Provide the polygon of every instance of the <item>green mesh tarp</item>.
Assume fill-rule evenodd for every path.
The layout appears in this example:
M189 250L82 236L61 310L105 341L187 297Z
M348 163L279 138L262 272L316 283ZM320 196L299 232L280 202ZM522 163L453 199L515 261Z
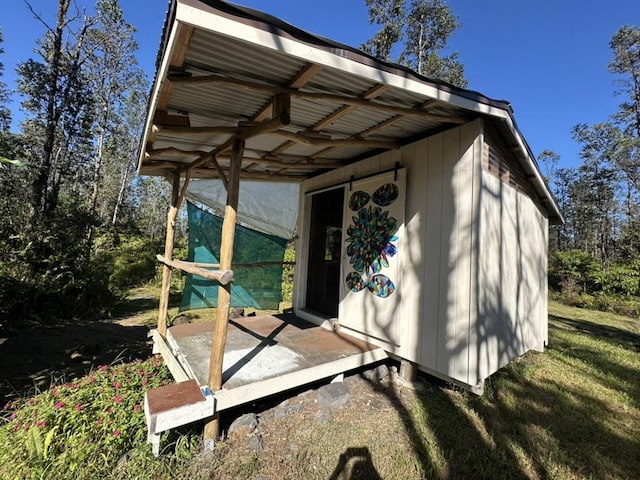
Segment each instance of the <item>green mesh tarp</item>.
M233 268L234 274L230 302L232 307L252 307L258 309L277 310L282 297L282 266L287 240L259 232L236 224L234 243L233 265L264 265L248 268ZM199 208L191 202L187 202L189 232L188 253L188 260L199 263L218 264L223 219ZM187 274L186 282L180 307L180 311L193 309L215 307L217 303L218 283L196 275Z

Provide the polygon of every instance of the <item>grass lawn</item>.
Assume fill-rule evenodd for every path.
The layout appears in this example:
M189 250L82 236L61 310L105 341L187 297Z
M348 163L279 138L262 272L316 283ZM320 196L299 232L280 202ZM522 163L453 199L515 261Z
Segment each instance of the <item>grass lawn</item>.
M545 353L529 353L491 377L481 398L433 381L421 393L391 385L373 385L355 376L347 381L352 395L349 403L318 422L318 408L309 395L292 398L289 405L299 405L295 413L279 420L267 408L261 412L257 433L262 441L262 449L250 449L246 435L232 435L209 454L200 453L200 426L171 433L163 440L164 456L154 460L144 440L144 418L139 406L144 386L168 381L163 367L152 360L130 366L116 366L96 371L93 375L12 404L4 410L0 426L0 478L165 478L268 479L293 478L338 480L434 478L541 479L640 479L640 320L580 309L550 303L549 346ZM118 407L128 409L120 416Z

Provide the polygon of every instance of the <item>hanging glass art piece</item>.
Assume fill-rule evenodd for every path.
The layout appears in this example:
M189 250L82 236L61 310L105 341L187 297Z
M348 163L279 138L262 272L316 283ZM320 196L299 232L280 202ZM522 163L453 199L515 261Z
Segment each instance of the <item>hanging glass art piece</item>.
M389 268L389 259L397 253L397 248L394 242L398 242L398 237L393 234L397 231L397 219L390 215L388 210L381 208L391 205L397 198L399 193L397 185L390 182L381 186L371 195L363 191L357 191L352 193L349 199L349 208L356 213L352 218L352 223L347 227L346 250L350 263L355 271L348 273L345 279L347 287L354 292L358 292L366 288L374 295L381 298L388 298L395 290L395 286L392 280L382 273L382 268ZM374 205L368 203L372 200Z

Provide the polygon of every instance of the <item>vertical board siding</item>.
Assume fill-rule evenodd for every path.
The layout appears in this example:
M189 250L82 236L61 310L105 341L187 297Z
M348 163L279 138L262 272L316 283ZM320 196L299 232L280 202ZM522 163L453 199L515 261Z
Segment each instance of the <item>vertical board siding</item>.
M301 184L300 212L304 212L308 192L348 181L351 176L361 177L392 169L397 161L407 169L405 235L401 241L403 276L398 293L403 301L399 327L400 345L395 353L432 371L473 386L528 349L539 347L546 339L546 260L547 222L532 200L482 169L487 149L483 136L484 123L481 119L311 179ZM295 276L296 307L301 309L304 301L306 274L304 270ZM297 245L302 257L306 256L307 220L303 214L297 223L301 238ZM298 258L300 269L306 265L305 258Z
M426 163L427 181L423 187L425 199L421 199L420 206L421 211L425 211L425 221L423 241L424 261L421 272L423 276L420 280L422 287L422 305L421 320L424 326L422 332L422 350L419 363L434 370L436 369L438 356L439 320L446 312L446 302L441 302L441 296L445 296L446 291L441 294L441 263L443 210L442 206L443 186L443 159L444 139L443 135L437 135L428 139L426 151L427 157L422 160Z
M464 383L469 383L470 322L472 321L472 307L469 302L475 285L475 279L471 275L474 256L473 232L476 221L475 217L474 176L480 165L480 159L477 154L480 147L480 122L475 122L444 133L443 165L442 176L442 211L440 251L440 304L437 335L438 349L435 370Z
M405 205L405 231L401 246L403 250L402 263L403 267L402 288L399 292L403 303L403 319L413 319L413 321L403 320L400 326L401 343L404 352L412 356L413 360L420 358L425 347L422 336L424 330L422 297L425 259L424 241L426 230L426 216L424 209L426 195L427 175L426 161L428 157L428 150L429 141L420 141L403 148L401 164L410 166L406 180L407 192L413 193L406 196Z
M517 191L493 176L483 172L480 199L480 240L479 283L484 287L479 291L478 304L478 327L481 356L478 363L477 373L480 379L486 377L530 349L540 348L546 340L547 289L546 285L547 257L546 252L548 223L532 200L526 195Z

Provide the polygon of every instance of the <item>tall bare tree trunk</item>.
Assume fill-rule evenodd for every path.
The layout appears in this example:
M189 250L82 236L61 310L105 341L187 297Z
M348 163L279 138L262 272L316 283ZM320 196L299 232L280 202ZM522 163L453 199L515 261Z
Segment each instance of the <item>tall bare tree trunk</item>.
M45 211L45 204L46 192L49 179L57 124L61 114L60 110L56 108L56 98L58 93L62 53L62 41L70 0L59 0L58 7L56 25L53 38L51 64L48 82L49 90L47 101L45 127L45 136L41 158L30 186L29 211L28 225L31 230L37 225L40 215Z

